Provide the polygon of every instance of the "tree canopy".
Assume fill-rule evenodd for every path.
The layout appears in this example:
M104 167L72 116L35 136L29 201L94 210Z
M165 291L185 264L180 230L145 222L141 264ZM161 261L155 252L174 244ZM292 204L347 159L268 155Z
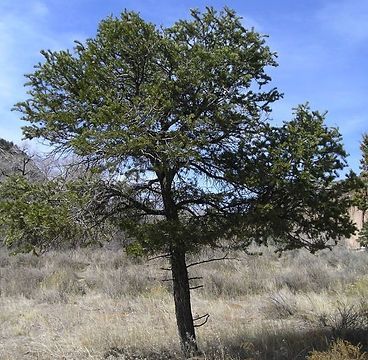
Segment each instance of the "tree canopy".
M101 181L91 204L97 219L111 218L128 232L137 251L167 254L171 264L177 323L184 350L188 355L197 349L191 308L186 254L205 245L215 245L224 240L235 247L246 249L250 243L267 244L271 241L281 250L305 247L312 251L328 247L328 242L350 234L354 230L346 211L348 204L343 183L334 181L346 164L341 136L336 129L326 127L324 123L325 114L313 111L306 104L295 108L294 119L279 126L270 122L271 105L282 97L277 89L270 86L269 68L277 66L276 56L265 43L265 37L244 27L240 18L228 8L220 12L208 7L204 13L193 9L190 20L179 20L169 28L160 28L143 20L136 12L123 12L120 18L110 17L100 23L96 36L82 43L78 41L72 51L43 51L44 59L27 78L29 99L14 106L29 124L23 128L26 138L42 138L61 151L73 151L101 173Z

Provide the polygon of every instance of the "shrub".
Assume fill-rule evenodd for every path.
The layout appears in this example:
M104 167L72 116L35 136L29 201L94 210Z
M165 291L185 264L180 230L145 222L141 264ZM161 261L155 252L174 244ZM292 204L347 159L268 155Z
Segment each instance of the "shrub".
M364 360L368 359L368 354L362 351L360 345L355 346L348 342L339 339L331 345L330 350L322 352L314 351L308 356L307 360Z
M143 273L135 266L131 265L129 268L111 269L107 271L101 271L98 278L93 286L104 294L114 299L118 299L124 296L137 296L147 294L151 292L159 282L151 279ZM86 278L87 282L90 279Z
M368 222L366 222L363 227L359 233L359 241L360 245L365 247L368 246Z
M331 314L322 314L318 316L319 325L329 329L332 335L336 339L342 339L357 343L362 343L367 346L368 334L368 311L365 303L358 305L352 304L348 305L343 303L339 303L335 311Z
M62 294L85 295L85 287L81 279L71 270L66 268L64 269L59 269L55 270L50 274L44 278L41 284L42 289L52 290L57 291Z
M294 315L298 312L298 310L295 299L289 291L279 291L269 296L268 307L267 305L264 309L269 317L275 319L284 319Z
M40 284L44 278L44 272L38 269L29 267L22 267L16 268L8 267L6 268L0 268L0 295L3 297L16 297L23 296L27 298L31 298L34 297L38 290Z

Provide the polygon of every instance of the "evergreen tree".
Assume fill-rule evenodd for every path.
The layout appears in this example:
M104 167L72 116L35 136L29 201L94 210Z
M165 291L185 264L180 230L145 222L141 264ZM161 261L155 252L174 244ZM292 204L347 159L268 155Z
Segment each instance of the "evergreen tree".
M61 151L71 151L82 157L102 173L102 179L91 203L98 219L113 218L135 241L129 248L134 252L163 254L170 259L177 324L182 346L187 356L197 352L195 325L191 308L187 255L206 245L214 246L225 239L234 247L246 249L252 242L267 245L270 241L282 250L306 247L312 252L327 247L330 241L349 234L354 230L346 212L348 204L343 183L336 183L337 172L345 167L345 154L338 131L324 126L324 114L312 111L306 105L296 108L294 119L278 127L268 121L272 103L280 98L280 93L269 85L271 79L266 70L277 65L276 56L265 43L265 37L245 28L234 12L228 9L219 13L210 7L204 12L192 11L190 20L180 20L168 28L159 28L145 21L135 12L123 12L120 18L110 17L100 23L96 36L83 43L77 42L73 51L43 51L44 59L28 77L29 99L15 105L29 124L23 130L26 138L43 138Z

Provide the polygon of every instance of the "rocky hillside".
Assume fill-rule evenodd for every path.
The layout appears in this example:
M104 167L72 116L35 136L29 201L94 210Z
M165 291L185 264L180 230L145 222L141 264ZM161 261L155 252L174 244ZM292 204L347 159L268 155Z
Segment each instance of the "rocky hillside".
M0 180L7 176L11 174L18 174L23 175L31 179L38 179L42 176L40 171L32 159L23 151L17 146L11 142L0 138Z

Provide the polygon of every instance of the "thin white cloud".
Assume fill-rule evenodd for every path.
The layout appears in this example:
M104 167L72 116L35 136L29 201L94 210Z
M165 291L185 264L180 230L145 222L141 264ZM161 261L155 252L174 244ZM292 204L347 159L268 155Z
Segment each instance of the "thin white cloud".
M320 12L317 14L317 18L320 22L322 26L332 31L339 36L343 37L344 39L354 43L368 40L368 0L341 0L337 1L331 2L322 8Z
M33 15L37 16L42 17L46 16L49 12L48 8L45 3L44 3L40 1L36 1L31 4L31 11Z
M40 49L45 49L58 50L72 47L75 39L84 40L85 36L69 33L52 33L47 25L47 20L48 9L42 2L38 1L28 2L27 6L21 7L16 3L13 5L6 0L0 3L0 136L11 140L18 141L21 136L21 132L20 128L23 124L18 120L20 116L16 113L12 113L11 109L15 103L25 98L26 94L23 85L26 81L24 74L33 71L33 65L42 60L40 53Z
M264 31L264 29L260 22L254 18L249 16L250 15L241 15L242 19L242 22L243 26L247 29L254 28L255 31L261 33L265 32Z
M20 85L25 82L24 73L32 71L32 65L41 60L40 51L42 49L59 50L72 47L75 39L83 40L86 36L78 34L70 33L50 34L43 26L39 24L37 18L40 14L41 8L37 9L37 14L34 13L34 7L28 12L2 13L0 5L0 105L1 108L5 100L11 100L19 91ZM34 2L34 6L42 6L42 3Z
M366 130L366 126L367 122L365 117L354 115L356 116L349 117L345 122L340 124L339 128L342 133L346 136L359 134L363 134Z

